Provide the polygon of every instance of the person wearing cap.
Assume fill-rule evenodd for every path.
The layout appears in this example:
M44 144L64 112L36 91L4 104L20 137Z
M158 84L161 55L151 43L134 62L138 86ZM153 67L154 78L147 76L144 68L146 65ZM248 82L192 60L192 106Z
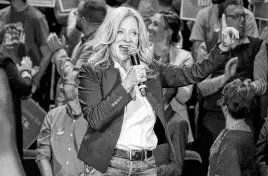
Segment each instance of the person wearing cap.
M51 33L48 37L48 45L54 54L52 56L52 61L56 66L58 72L62 78L64 74L74 67L81 68L82 64L86 63L93 51L92 47L96 44L97 39L95 37L95 33L97 29L103 21L107 13L107 6L104 1L94 0L81 0L75 13L77 20L76 25L77 29L81 31L84 35L74 49L71 57L69 57L65 48L66 44L65 38L59 39L55 33ZM57 106L66 103L63 93L59 86L57 86L56 104ZM62 79L60 79L57 85L61 85Z

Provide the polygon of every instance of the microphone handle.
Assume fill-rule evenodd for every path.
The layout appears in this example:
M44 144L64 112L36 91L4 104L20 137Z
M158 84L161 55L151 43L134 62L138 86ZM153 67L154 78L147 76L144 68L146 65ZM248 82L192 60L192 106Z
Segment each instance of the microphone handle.
M142 82L138 84L138 87L142 96L146 96L147 92L146 91L146 86L144 82ZM137 55L138 54L131 54L130 57L132 64L133 65L140 65L140 61Z
M138 84L138 87L142 96L146 96L147 92L146 91L146 86L144 82L142 82Z

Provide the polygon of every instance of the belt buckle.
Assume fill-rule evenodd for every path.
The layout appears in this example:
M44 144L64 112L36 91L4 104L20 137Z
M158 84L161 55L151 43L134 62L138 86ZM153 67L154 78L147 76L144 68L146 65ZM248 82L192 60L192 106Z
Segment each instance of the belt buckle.
M144 150L145 157L143 158L147 160L147 150Z

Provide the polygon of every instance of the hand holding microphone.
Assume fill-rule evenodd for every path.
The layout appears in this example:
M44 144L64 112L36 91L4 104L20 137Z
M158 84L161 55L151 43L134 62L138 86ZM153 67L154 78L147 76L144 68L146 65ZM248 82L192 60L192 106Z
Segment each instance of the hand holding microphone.
M146 74L146 70L147 66L145 65L140 65L140 61L138 57L138 53L136 48L130 48L129 51L129 56L131 60L132 65L133 65L128 72L128 73L125 79L123 80L122 85L127 91L128 92L130 92L135 85L138 85L142 96L145 96L146 94L146 85L143 83L147 81Z

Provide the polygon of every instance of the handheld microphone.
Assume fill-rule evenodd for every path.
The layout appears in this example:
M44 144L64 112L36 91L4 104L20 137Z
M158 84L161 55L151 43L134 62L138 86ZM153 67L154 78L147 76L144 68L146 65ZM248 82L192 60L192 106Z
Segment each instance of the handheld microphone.
M140 65L140 60L138 56L138 50L137 48L133 48L133 47L129 49L128 54L131 60L132 65ZM140 91L142 96L146 96L147 92L146 91L146 86L144 82L142 82L138 84L138 87Z

